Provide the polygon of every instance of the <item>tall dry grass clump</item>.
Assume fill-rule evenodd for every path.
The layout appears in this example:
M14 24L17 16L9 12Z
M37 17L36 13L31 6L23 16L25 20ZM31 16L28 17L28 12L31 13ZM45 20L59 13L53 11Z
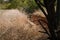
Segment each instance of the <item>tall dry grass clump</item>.
M39 26L38 26L29 20L28 16L25 14L21 12L18 11L20 10L15 9L17 10L11 9L13 10L0 10L0 40L37 40L41 38L42 39L40 40L44 40L42 38L46 36L43 35L46 35L39 32L38 31L43 29L39 28Z

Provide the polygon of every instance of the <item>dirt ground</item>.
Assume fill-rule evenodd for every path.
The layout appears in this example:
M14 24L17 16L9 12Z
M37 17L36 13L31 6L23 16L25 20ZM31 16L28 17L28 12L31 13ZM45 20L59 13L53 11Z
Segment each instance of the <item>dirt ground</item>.
M47 34L41 33L38 31L44 31L41 26L42 25L37 25L33 22L31 22L27 16L28 15L23 14L25 13L20 12L17 10L0 10L1 11L0 14L0 40L47 40L47 36L48 38Z

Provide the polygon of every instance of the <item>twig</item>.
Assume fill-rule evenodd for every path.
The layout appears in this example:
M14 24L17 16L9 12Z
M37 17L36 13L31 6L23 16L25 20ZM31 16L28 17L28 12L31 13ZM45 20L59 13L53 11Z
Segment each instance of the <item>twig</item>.
M38 21L42 27L46 32L45 33L49 35L50 37L50 35L47 30L42 24L39 19Z
M41 31L38 32L45 33L47 32Z
M40 3L39 0L35 0L35 1L43 13L47 18L47 15L43 8L42 8Z

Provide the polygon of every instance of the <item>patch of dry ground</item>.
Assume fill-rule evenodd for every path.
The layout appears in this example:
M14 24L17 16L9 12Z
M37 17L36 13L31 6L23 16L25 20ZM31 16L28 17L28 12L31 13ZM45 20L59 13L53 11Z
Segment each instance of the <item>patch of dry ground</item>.
M43 40L48 40L44 38L47 38L47 35L39 32L38 31L42 30L43 32L43 29L29 20L27 16L28 15L22 14L24 13L17 11L19 10L0 10L1 11L0 14L0 40L40 40L38 39Z

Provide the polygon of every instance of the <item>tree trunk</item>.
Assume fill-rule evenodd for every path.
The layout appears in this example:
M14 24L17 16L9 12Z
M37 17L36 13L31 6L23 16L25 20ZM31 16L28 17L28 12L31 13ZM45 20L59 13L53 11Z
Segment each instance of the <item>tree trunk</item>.
M54 13L56 13L52 10L54 10L53 7L47 7L48 14L48 18L47 18L49 31L51 36L50 40L57 40L57 37L55 31L56 27L56 23L55 19L54 15L55 17ZM51 10L50 11L50 9L51 9Z
M57 21L57 26L60 27L60 0L57 0L57 9L56 13ZM60 31L57 32L58 40L60 40Z
M45 4L48 15L47 18L49 31L51 36L50 35L50 40L57 40L57 35L56 37L55 29L57 28L56 23L55 14L54 1L55 0L44 0L44 4Z

